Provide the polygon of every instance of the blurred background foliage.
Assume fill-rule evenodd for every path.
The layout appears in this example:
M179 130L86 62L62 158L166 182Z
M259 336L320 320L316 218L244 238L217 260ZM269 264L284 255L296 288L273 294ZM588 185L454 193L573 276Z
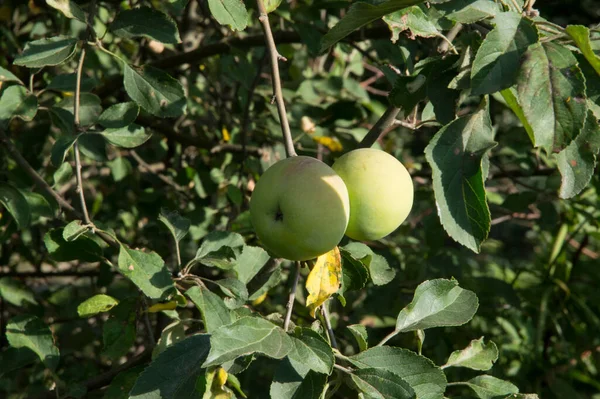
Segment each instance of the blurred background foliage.
M341 351L348 354L358 351L346 325L365 324L373 344L392 330L399 310L411 300L415 287L425 279L453 277L480 297L480 308L474 320L464 327L428 330L422 353L442 365L450 352L481 336L498 344L500 356L491 373L543 398L600 398L600 291L600 240L598 200L600 185L597 169L588 188L571 200L558 199L560 180L554 161L532 146L518 119L501 101L492 97L490 107L498 146L490 153L487 192L492 218L491 234L478 255L451 240L439 223L424 148L439 127L421 121L431 120L432 108L422 103L415 115L401 115L406 124L392 126L376 145L402 160L415 179L415 204L408 221L386 239L368 244L397 270L395 281L385 286L372 286L346 295L346 308L335 302L331 312ZM234 32L216 23L203 0L133 1L99 0L95 31L103 32L118 10L148 3L174 17L183 43L165 45L146 38L124 39L108 33L102 39L109 50L138 65L153 63L179 79L187 95L187 114L162 121L142 112L136 121L154 135L138 150L117 148L95 139L82 142L84 189L92 220L109 228L132 247L154 249L168 264L177 261L171 238L157 218L161 208L176 210L191 221L190 233L181 241L182 262L192 259L204 236L215 230L241 232L248 244L257 245L249 223L248 202L254 183L262 171L284 155L275 107L270 105L272 90L263 40L254 5L248 4L252 18L245 32ZM389 66L410 71L416 62L435 53L441 39L400 37L396 43L390 42L388 28L380 21L320 56L320 39L348 4L343 1L285 0L271 18L279 51L288 61L280 64L292 131L299 153L320 158L330 165L343 152L353 149L387 107ZM28 228L20 231L6 211L0 217L0 277L11 277L0 285L1 348L6 348L5 320L24 311L40 316L52 329L62 351L59 377L68 382L74 397L81 396L81 382L108 371L116 360L102 351L104 318L79 319L76 306L97 291L124 300L137 292L133 285L100 262L60 262L50 259L43 240L47 230L65 225L42 206L37 207ZM28 162L71 203L78 204L74 177L66 171L58 176L49 156L59 131L46 109L73 95L55 76L74 72L76 60L38 72L11 64L26 42L56 33L85 38L85 24L65 18L40 0L2 1L0 7L0 64L35 90L41 107L34 121L12 120L11 137ZM128 99L121 82L122 65L108 54L91 49L84 63L84 90L99 95L103 108ZM0 397L29 398L44 392L51 380L41 363L16 370L0 372ZM542 16L560 25L598 23L600 8L595 0L548 0L535 3ZM261 357L239 378L250 397L266 397L275 362ZM287 280L290 265L283 263L283 280L252 306L262 314L283 313L289 287ZM4 153L0 153L0 179L30 191L32 180ZM131 354L145 341L145 328L139 315L133 315L134 334L123 343ZM152 327L157 337L170 322L163 313L151 314ZM417 350L417 337L407 333L393 339L392 344ZM7 298L15 281L31 290L32 296ZM295 307L294 322L310 326L312 319L304 307ZM475 110L477 103L467 97L459 99L459 115ZM471 370L451 369L448 380L470 378ZM192 307L180 311L181 317L200 318ZM91 118L97 117L98 109L92 105L81 110ZM214 277L217 269L197 269L198 274ZM103 389L86 393L87 397L102 397ZM221 44L240 37L239 45ZM84 7L90 2L76 1Z

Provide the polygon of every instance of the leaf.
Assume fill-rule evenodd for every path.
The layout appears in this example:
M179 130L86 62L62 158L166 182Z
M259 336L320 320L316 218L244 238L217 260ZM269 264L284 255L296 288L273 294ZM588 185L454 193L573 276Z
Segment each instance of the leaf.
M134 298L128 298L123 300L110 311L110 316L103 326L103 355L110 357L112 359L117 359L127 354L135 342L136 336L136 316L137 300Z
M265 0L264 2L267 13L270 13L274 11L278 8L281 3L282 0Z
M406 30L410 30L410 38L413 39L417 36L429 38L439 36L441 35L435 25L419 6L411 6L387 15L383 17L383 20L388 26L392 32L392 36L391 39L394 44L397 41L400 33Z
M146 132L145 128L133 123L123 128L109 128L101 132L101 135L110 143L116 146L127 148L134 148L140 146L150 139L151 134Z
M422 330L429 328L451 326L460 326L471 320L478 308L478 300L476 295L471 291L460 288L455 280L436 279L423 282L417 287L412 302L403 309L398 316L396 324L396 331L403 332Z
M510 88L501 91L502 98L504 99L509 108L513 111L520 121L525 129L533 145L535 145L535 139L533 131L523 112L523 110L519 104L517 98L517 94L515 88Z
M70 136L60 136L56 141L53 146L51 152L51 161L54 166L60 166L64 163L66 156L68 152L73 146L77 138Z
M368 349L368 335L365 325L355 324L347 326L348 329L351 333L357 342L359 348L359 352Z
M332 372L334 361L334 355L331 347L327 341L318 333L308 328L296 327L292 336L291 336L293 348L288 354L289 359L301 364L316 372L328 375Z
M408 383L396 374L383 369L369 368L365 368L354 371L350 376L352 380L359 390L363 393L365 398L380 399L407 399L416 398L415 392Z
M63 92L74 92L76 87L77 73L70 73L68 74L61 74L54 76L46 88L48 90L53 90ZM82 73L81 79L80 88L82 92L88 92L92 90L99 82L95 79L89 77Z
M371 280L376 285L383 285L387 284L393 280L396 274L396 271L390 267L387 261L383 256L376 254L365 244L358 242L352 242L343 247L344 250L348 251L353 258L360 261L362 263L368 268Z
M100 162L107 162L108 158L106 152L106 144L105 140L102 135L96 134L83 134L78 137L78 143L81 154L95 161Z
M592 111L588 110L585 124L582 130L572 142L556 156L557 165L562 177L560 191L560 198L571 198L580 193L588 184L594 174L596 163L596 156L600 150L600 127Z
M102 259L103 255L102 249L96 241L86 236L80 236L76 241L68 242L63 239L63 228L58 229L53 229L44 235L44 243L49 253L50 257L56 261L61 262L76 260L87 262L96 262Z
M68 0L46 0L46 2L49 6L54 8L60 11L64 15L68 18L72 19L76 19L82 22L86 23L86 18L85 14L82 10L74 1Z
M185 334L184 323L178 320L177 320L165 327L162 332L159 340L152 353L152 359L154 359L167 349L169 347L179 342L184 340L186 338Z
M327 33L322 39L321 52L325 51L330 47L346 37L351 33L359 28L384 16L407 7L421 3L423 0L388 0L375 5L363 2L353 3L343 18L331 29Z
M204 287L195 286L186 291L186 295L189 297L199 310L201 314L204 323L204 327L208 333L212 333L220 327L226 325L231 324L235 319L220 297Z
M181 42L179 32L176 24L174 20L166 14L155 9L147 7L140 7L138 8L121 11L116 17L110 26L110 28L115 35L126 38L145 37L164 43L175 44Z
M443 367L466 367L471 369L484 371L492 368L494 363L498 358L498 349L494 342L490 341L486 344L483 339L483 336L480 339L472 340L468 346L465 349L452 352L447 362Z
M136 382L129 395L129 399L198 399L198 394L195 388L197 379L205 372L200 366L205 360L211 348L208 334L198 334L190 337L169 347L164 351L145 369Z
M0 66L0 82L16 82L22 85L23 83L18 77L8 70Z
M504 395L515 394L519 392L518 388L510 382L502 380L492 376L486 375L480 375L468 381L464 384L470 387L477 395L480 399L496 399L500 397L504 397Z
M596 72L600 76L600 57L596 54L592 48L591 44L590 31L587 27L580 25L568 25L565 30L567 34L569 34L586 59Z
M237 262L237 258L244 244L243 237L237 233L218 231L214 231L207 235L197 252L194 260L208 266L215 266L225 270L229 270L235 267Z
M220 365L228 361L233 360L241 356L257 353L276 359L280 359L287 355L293 348L292 340L283 329L264 319L252 317L243 317L232 324L223 326L213 332L210 339L211 347L209 354L202 367L206 367Z
M37 97L34 95L29 93L25 87L18 85L13 85L4 90L0 99L0 128L4 128L8 127L10 120L14 117L18 117L25 121L32 121L37 113L38 107Z
M54 187L63 185L69 181L73 175L73 169L70 163L62 163L56 171L54 172L53 177L54 183ZM64 154L62 159L64 160Z
M320 399L325 389L327 378L326 374L317 373L304 365L286 357L279 364L275 372L270 388L270 397L280 399Z
M132 166L130 162L126 158L122 157L117 157L107 163L111 171L111 174L115 182L119 182L129 175L132 171Z
M176 117L181 115L185 112L186 106L186 99L183 88L178 81L162 70L149 66L138 67L125 64L124 69L124 85L128 95L146 111L152 114L163 118L168 117Z
M444 228L453 239L475 252L479 252L481 243L486 239L490 229L490 215L486 199L482 169L482 159L487 152L497 144L493 139L493 131L487 106L482 106L476 113L459 118L439 130L425 149L426 158L432 169L434 190L439 217Z
M390 103L399 108L403 109L407 113L413 110L416 105L421 101L425 100L426 96L426 76L422 74L414 76L397 76L388 98Z
M485 19L491 19L501 12L501 10L498 4L492 0L454 0L454 1L443 3L435 6L435 8L443 12L445 18L458 23L469 24Z
M98 119L99 124L108 129L114 129L125 128L134 122L138 116L139 112L139 106L134 102L126 102L113 105L102 112Z
M223 367L217 367L206 371L205 378L199 378L196 384L196 390L202 395L202 399L231 399L236 398L232 390L225 386L228 379L228 373Z
M22 65L31 68L38 68L46 66L51 66L58 65L66 61L75 54L77 39L71 37L59 35L54 37L32 41L27 43L23 52L15 58L14 65Z
M342 257L342 282L341 287L338 293L339 295L343 295L346 291L353 290L358 290L363 288L369 280L369 271L366 265L361 260L355 259L349 251L348 251L343 247L339 249Z
M162 222L169 230L176 241L179 242L186 236L190 228L191 222L190 220L186 218L181 216L177 211L170 211L166 208L162 208L157 220Z
M522 56L529 46L537 42L538 38L537 31L533 23L529 19L523 18L519 13L509 12L505 12L497 14L493 21L495 28L488 34L479 48L473 62L471 74L471 87L473 95L491 94L514 85L518 74Z
M227 278L219 280L215 280L212 282L220 287L221 291L229 298L225 298L224 301L225 305L230 309L236 309L244 305L247 300L249 295L246 286L242 282L237 279L233 278Z
M214 18L222 25L228 25L233 30L243 31L247 26L248 14L243 1L237 0L208 0L209 9Z
M76 220L71 222L65 226L62 234L64 240L69 242L75 240L89 230L89 227L86 225L82 225L82 221Z
M244 284L248 284L260 271L266 264L269 261L270 257L266 251L259 247L248 246L244 245L241 253L237 258L236 264L233 269L237 274L238 279Z
M13 305L19 307L23 307L29 305L38 305L33 293L28 287L18 280L7 277L0 278L0 298Z
M447 384L445 375L440 368L436 366L428 359L406 349L384 346L379 346L367 350L353 356L349 357L349 361L357 367L364 369L374 368L375 369L382 369L393 373L399 376L411 386L419 399L442 399Z
M55 211L48 201L43 195L33 192L22 192L25 198L28 203L31 214L31 221L36 222L41 220L41 218L54 218L55 214Z
M118 267L122 274L131 280L144 294L153 299L161 300L166 299L175 292L174 284L170 273L166 267L164 261L157 253L153 252L146 253L139 250L130 249L121 243L118 260Z
M15 221L18 228L23 229L29 225L31 218L31 212L29 204L23 194L16 188L11 185L4 183L0 183L0 204L8 211Z
M55 370L58 365L60 354L58 349L54 343L52 333L43 321L36 316L23 314L16 316L9 320L6 326L6 337L10 345L15 348L28 348L35 352L48 369Z
M98 294L88 299L80 304L77 308L77 310L79 317L90 317L103 312L107 312L117 305L118 305L119 301L112 297L104 294Z
M341 255L338 247L335 247L334 249L318 257L306 280L306 288L309 294L306 300L306 304L312 317L315 317L315 312L317 308L338 291L341 283Z
M144 371L145 365L141 365L123 371L117 374L115 378L111 381L104 394L103 399L129 399L129 394L140 374Z
M523 113L532 129L535 140L535 147L539 146L550 152L561 150L573 140L583 127L587 110L585 90L585 80L575 58L567 48L557 44L548 42L535 44L529 48L524 57L517 82L517 97Z
M80 117L80 126L90 126L96 123L102 111L101 99L97 95L90 93L80 93L80 107L79 111ZM69 127L73 128L74 120L74 101L72 96L67 96L53 107L52 109L59 108L68 112L60 114L64 120L63 122L69 125Z
M0 353L0 377L7 373L12 371L17 370L30 364L35 362L38 358L35 352L34 352L28 348L18 348L8 347Z

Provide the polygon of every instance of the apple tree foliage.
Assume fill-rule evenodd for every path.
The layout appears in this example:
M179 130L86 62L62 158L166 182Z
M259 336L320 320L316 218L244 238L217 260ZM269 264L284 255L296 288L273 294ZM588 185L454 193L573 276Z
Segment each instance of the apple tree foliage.
M600 355L600 256L598 152L600 148L600 11L595 1L451 0L374 0L370 1L264 0L279 59L282 91L296 151L331 163L343 153L355 148L378 126L380 135L373 145L399 158L415 179L415 202L410 217L396 232L377 242L342 241L335 255L301 268L290 325L284 330L284 316L297 266L270 256L256 239L249 220L248 201L259 174L285 154L271 80L272 72L257 2L246 0L5 0L0 7L0 397L13 398L409 398L598 398Z

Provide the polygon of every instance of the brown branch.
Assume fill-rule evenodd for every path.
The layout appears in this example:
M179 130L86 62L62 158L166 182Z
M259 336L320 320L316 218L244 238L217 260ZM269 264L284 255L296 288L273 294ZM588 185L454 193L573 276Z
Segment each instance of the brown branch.
M357 148L369 148L377 141L380 136L388 127L392 126L398 113L399 113L400 109L392 105L393 106L389 106L382 116L371 129L359 144Z
M300 262L294 262L296 267L294 278L290 291L288 301L286 307L286 315L284 321L283 329L287 332L290 322L294 304L295 302L296 292L299 280L300 272L302 266Z
M297 156L296 152L294 148L293 141L286 111L281 84L278 62L279 60L288 61L278 53L271 29L269 22L268 15L262 0L257 0L259 12L259 20L262 26L269 54L271 65L273 92L277 104L277 108L284 140L285 150L288 157Z

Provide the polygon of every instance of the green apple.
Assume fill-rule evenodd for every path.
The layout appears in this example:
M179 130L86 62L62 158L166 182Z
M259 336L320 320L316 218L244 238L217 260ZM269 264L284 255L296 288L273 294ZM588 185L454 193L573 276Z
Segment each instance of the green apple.
M348 225L350 205L347 188L341 178L326 164L312 157L294 156L280 161L271 166L259 179L253 191L250 203L251 220L257 235L265 247L277 256L292 260L309 260L334 249L343 236Z
M332 167L345 183L349 193L350 201L350 220L345 234L349 237L356 240L377 240L386 236L395 230L407 217L412 207L414 190L411 177L405 167L395 157L381 150L366 148L351 151L343 155L334 163Z

